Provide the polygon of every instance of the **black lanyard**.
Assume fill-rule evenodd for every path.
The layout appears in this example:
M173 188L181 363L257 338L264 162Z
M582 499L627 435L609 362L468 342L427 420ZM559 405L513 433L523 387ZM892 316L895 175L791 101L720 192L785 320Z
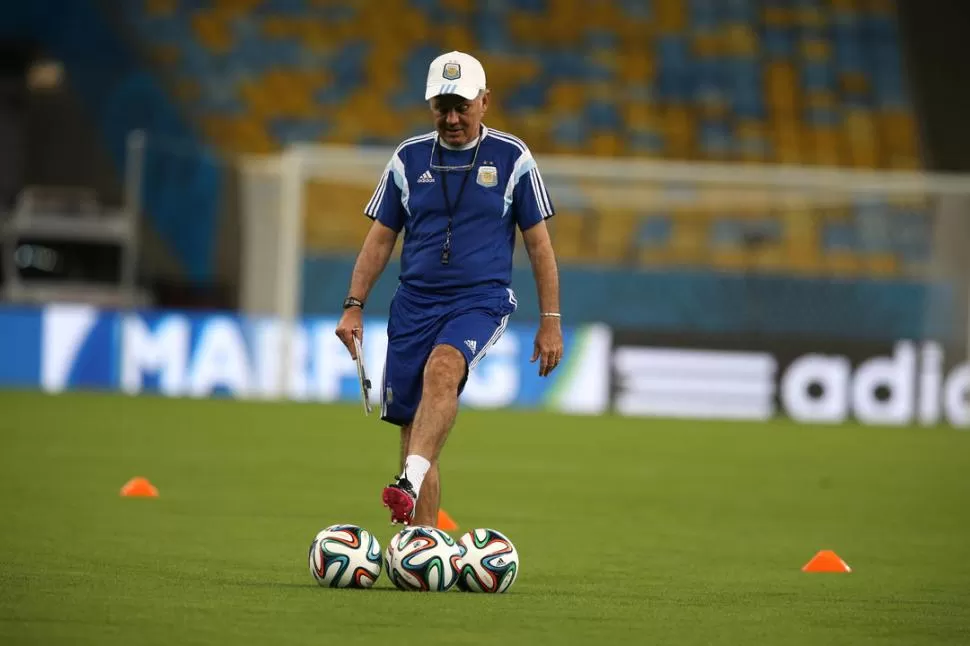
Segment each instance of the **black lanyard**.
M469 176L472 168L465 171L454 205L453 206L449 200L446 182L447 171L441 172L441 182L444 202L446 207L448 217L447 226L445 234L445 240L443 244L441 258L441 264L448 265L450 261L451 244L452 234L452 225L455 211L457 210ZM438 150L439 165L444 166L443 159L443 154L440 146Z

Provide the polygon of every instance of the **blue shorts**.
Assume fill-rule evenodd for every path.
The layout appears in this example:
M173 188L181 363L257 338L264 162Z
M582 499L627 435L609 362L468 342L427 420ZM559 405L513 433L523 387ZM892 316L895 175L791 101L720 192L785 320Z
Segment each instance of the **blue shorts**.
M415 291L402 284L395 293L390 306L387 332L388 346L381 393L381 419L397 425L408 425L414 418L422 393L424 367L434 347L443 344L457 348L465 357L468 370L472 370L504 332L509 318L516 308L515 296L511 289L500 287L463 295L438 295ZM458 386L460 395L467 378Z

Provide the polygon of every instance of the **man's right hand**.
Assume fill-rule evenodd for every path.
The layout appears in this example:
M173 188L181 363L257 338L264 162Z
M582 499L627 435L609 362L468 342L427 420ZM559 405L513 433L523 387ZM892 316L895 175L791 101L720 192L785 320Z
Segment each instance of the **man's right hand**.
M355 334L362 343L363 341L363 331L362 310L358 307L351 307L344 310L336 329L336 334L348 350L352 359L356 360L356 352L353 339Z

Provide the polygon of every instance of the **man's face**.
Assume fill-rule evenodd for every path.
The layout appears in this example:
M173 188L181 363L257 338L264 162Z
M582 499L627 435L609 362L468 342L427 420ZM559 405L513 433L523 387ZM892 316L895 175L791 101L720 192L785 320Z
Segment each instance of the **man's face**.
M468 143L478 136L481 122L488 106L489 93L487 90L474 100L468 100L458 95L453 94L436 96L429 100L436 128L442 140L450 146L461 146Z

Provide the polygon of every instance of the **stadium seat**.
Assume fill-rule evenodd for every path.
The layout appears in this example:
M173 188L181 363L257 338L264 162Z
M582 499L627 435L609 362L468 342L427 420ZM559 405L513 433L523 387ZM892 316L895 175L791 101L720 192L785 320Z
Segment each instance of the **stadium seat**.
M529 0L482 3L469 0L386 0L377 4L344 0L214 0L196 5L175 0L141 0L119 5L119 20L143 46L147 61L201 134L229 153L274 152L294 141L390 144L431 127L420 89L430 59L442 51L461 49L479 54L488 71L494 101L486 123L524 135L536 154L556 153L879 168L920 169L918 134L903 69L898 26L890 0L616 0ZM780 262L792 271L867 272L884 276L919 261L925 229L910 225L906 244L877 251L825 246L850 234L803 231L793 224L794 211L774 214L786 232L797 229L813 244L751 253L735 243L717 242L715 266L776 271ZM666 246L639 244L640 261L702 262L709 231L723 237L731 226L698 214L686 219L667 212ZM558 222L558 235L568 257L580 260L578 226L592 227L582 208ZM654 230L637 220L638 225L609 226L602 240L619 230ZM586 259L602 261L607 253L593 250ZM912 206L908 216L917 220L924 211Z
M580 262L584 260L584 253L590 248L584 241L586 225L584 215L575 211L562 210L550 221L551 235L558 257L565 262Z

